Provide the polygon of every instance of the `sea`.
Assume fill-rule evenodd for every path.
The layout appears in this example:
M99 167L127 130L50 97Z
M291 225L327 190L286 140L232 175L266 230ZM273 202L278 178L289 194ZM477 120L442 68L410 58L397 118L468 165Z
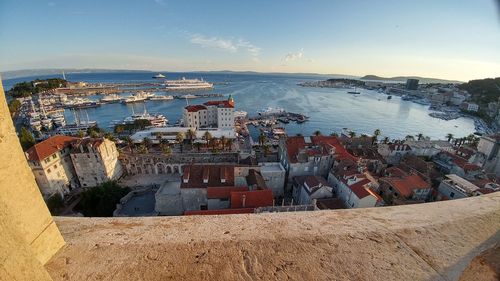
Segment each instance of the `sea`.
M349 89L301 87L297 84L307 81L325 80L333 77L304 75L229 73L164 73L168 79L199 78L215 83L214 90L203 90L199 92L223 94L225 99L231 94L235 101L235 110L247 111L250 116L256 116L258 111L270 107L280 107L290 112L301 113L309 117L309 121L302 124L291 123L279 125L285 127L289 135L310 135L319 130L324 136L335 132L340 133L345 129L354 131L358 134L371 134L377 129L381 130L381 138L399 139L409 135L416 135L420 133L433 139L444 139L449 132L456 137L463 137L475 132L474 120L466 117L446 121L429 116L429 106L417 104L410 101L405 101L394 95L392 99L387 99L387 95L374 90L356 89L362 94L356 95L348 94ZM83 110L77 113L83 119L95 120L101 128L111 131L113 122L122 120L135 112L161 113L169 119L171 125L182 117L182 111L188 102L183 99L176 99L171 101L147 101L143 103L127 104L116 103ZM134 83L159 82L151 77L156 73L142 72L119 72L117 73L66 73L66 79L70 81L83 81L93 83ZM6 91L18 82L57 77L62 78L60 74L2 80ZM189 104L200 104L215 98L200 98L188 100ZM68 122L74 122L75 114L66 109L65 115ZM97 95L88 97L97 101L102 96ZM251 129L252 135L258 134L257 130ZM129 92L122 95L129 96ZM167 94L176 94L175 91Z

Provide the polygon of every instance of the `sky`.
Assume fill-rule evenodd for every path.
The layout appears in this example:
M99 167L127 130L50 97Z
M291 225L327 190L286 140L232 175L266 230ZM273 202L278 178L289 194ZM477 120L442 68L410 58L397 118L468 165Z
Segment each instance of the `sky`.
M463 81L500 76L500 8L496 0L382 1L378 0L336 1L332 0L266 0L239 1L225 0L119 0L48 0L0 0L0 71L41 68L92 68L176 71L220 70L273 72L297 72L356 75L373 74L386 77L406 75L452 79Z

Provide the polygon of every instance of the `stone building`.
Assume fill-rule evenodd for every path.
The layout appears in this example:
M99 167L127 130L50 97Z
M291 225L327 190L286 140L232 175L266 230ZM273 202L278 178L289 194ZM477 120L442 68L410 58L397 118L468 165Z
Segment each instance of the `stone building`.
M68 193L71 189L79 186L78 180L70 157L71 143L79 139L73 137L58 135L36 144L25 152L26 158L41 192L46 198L57 193L63 196Z
M190 127L198 129L201 128L212 128L227 129L234 128L234 99L230 96L228 100L214 101L210 101L206 102L202 105L189 105L184 108L183 115L183 127Z
M331 198L333 195L333 189L327 181L323 177L317 176L298 176L294 178L293 191L293 196L294 204L302 205L306 205L311 204L313 199L320 199Z
M391 176L379 178L380 184L378 190L378 194L382 196L383 200L388 204L392 204L396 205L410 203L423 202L429 198L432 189L430 184L417 174L408 174L401 170L394 168ZM393 172L399 170L396 174Z
M119 154L117 150L114 142L104 138L87 138L77 140L72 143L71 158L75 171L78 177L79 182L82 187L87 187L96 186L105 182L119 179L123 174L123 170L120 162L118 159Z
M484 166L483 167L485 171L489 173L493 173L500 176L500 134L495 134L497 135L483 136L481 137L477 148L480 153L484 154L485 158Z

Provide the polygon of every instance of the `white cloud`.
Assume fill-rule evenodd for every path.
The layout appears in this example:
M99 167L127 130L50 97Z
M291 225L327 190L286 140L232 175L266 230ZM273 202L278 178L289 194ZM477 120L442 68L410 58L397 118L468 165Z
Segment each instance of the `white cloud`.
M291 52L285 55L285 61L293 61L302 59L304 57L303 53L303 49L299 50L301 51L295 52Z
M245 51L249 53L253 61L259 61L259 57L261 50L261 48L254 45L247 41L243 39L239 39L237 40L224 38L214 37L209 37L199 34L190 35L190 42L194 44L198 45L204 48L218 49L234 53L241 51Z

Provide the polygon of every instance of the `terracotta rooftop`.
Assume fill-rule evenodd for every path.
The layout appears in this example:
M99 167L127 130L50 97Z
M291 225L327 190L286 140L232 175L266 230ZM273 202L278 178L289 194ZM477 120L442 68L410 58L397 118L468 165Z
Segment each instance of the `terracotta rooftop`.
M289 158L292 163L298 163L298 155L300 151L305 151L309 156L316 155L328 155L330 148L335 148L336 159L348 158L356 160L357 158L348 153L337 137L333 136L313 136L309 137L295 136L293 137L288 137L285 144L286 144L287 153Z
M371 195L373 194L367 190L368 188L364 186L371 182L370 181L370 180L365 178L351 185L348 185L349 187L358 198L361 199Z
M263 190L246 191L238 192L231 192L231 209L238 208L253 208L271 206L273 205L273 195L272 190L268 189Z
M430 188L430 184L426 182L426 181L416 174L413 174L402 178L390 177L381 178L380 181L385 181L391 186L399 192L402 196L407 197L411 196L413 190L420 189L426 189Z
M70 146L73 141L78 140L78 138L67 136L59 135L55 135L37 144L30 148L26 152L27 158L31 161L40 161L46 158L56 152L61 150L66 147Z
M204 105L209 106L215 106L229 108L234 108L234 106L230 101L226 100L221 100L219 101L209 101L204 103Z
M197 112L201 110L205 110L207 109L206 106L202 105L188 105L190 106L186 106L185 109L189 112Z
M466 171L472 171L481 170L481 167L475 164L473 164L469 163L466 159L457 155L447 152L442 152L444 153L451 159L454 164L460 167Z
M229 187L234 186L234 165L193 165L187 166L187 165L183 167L183 180L181 183L181 188L196 188L219 187ZM204 175L208 176L208 180L204 182Z
M102 138L86 138L82 139L78 139L74 141L71 144L73 148L71 152L78 153L80 152L80 146L83 146L84 148L84 152L87 152L87 149L85 149L89 146L93 148L95 148L101 145L104 141L104 139Z

